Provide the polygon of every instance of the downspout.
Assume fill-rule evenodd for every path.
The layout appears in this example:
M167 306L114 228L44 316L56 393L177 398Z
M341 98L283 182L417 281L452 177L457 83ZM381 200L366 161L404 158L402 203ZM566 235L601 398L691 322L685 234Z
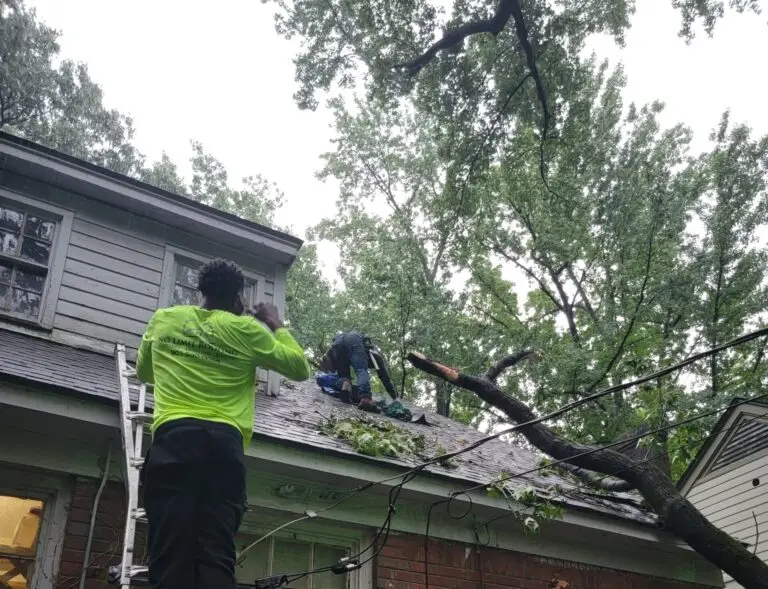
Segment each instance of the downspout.
M84 589L89 562L91 548L98 509L102 493L106 485L109 474L111 460L112 446L112 440L110 440L108 447L106 461L100 485L95 496L92 510L89 530L86 542L83 563L79 585L79 589Z

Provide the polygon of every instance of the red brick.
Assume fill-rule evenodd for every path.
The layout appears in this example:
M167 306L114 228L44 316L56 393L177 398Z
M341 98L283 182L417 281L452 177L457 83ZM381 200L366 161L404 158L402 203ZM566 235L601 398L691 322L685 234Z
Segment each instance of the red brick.
M483 548L478 555L475 547L453 542L446 542L430 539L428 545L429 569L429 589L477 589L480 580L479 567L482 566L482 578L484 589L549 589L554 578L569 582L569 589L696 589L697 586L680 582L664 581L645 576L585 565L490 548ZM390 537L376 563L376 589L420 589L423 585L423 554L424 538L416 536L401 535Z

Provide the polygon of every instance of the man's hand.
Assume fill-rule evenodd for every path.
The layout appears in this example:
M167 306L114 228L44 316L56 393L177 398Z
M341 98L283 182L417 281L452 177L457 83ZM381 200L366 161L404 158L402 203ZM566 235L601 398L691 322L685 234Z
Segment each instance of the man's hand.
M276 306L270 303L264 302L259 302L254 308L250 309L250 314L255 318L263 323L273 331L283 327L283 323L279 316L279 312Z

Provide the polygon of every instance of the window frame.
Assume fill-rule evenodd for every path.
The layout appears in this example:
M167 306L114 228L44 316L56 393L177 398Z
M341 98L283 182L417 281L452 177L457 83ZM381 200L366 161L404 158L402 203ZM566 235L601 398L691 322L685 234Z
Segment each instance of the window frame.
M374 535L352 530L339 530L339 533L316 531L312 529L300 529L293 532L282 530L273 534L265 541L269 541L269 568L271 568L274 555L274 539L322 545L347 549L350 555L355 555L364 548L368 548L374 540ZM360 569L348 573L348 580L347 589L371 589L373 585L373 563L370 559L371 550L367 549L365 553L358 558L362 562L368 560ZM262 527L251 526L246 519L238 532L236 541L240 550L240 540L250 542L273 530ZM280 574L273 571L271 575Z
M41 300L40 312L37 319L9 311L0 310L0 320L48 330L53 330L56 307L61 286L74 217L74 213L70 210L60 208L38 200L30 198L4 188L0 187L0 205L20 209L27 213L35 213L56 222L55 234L51 242L51 255L49 259L48 268Z
M69 507L71 500L71 488L59 477L46 475L19 470L9 467L1 467L0 494L42 501L44 504L37 544L33 572L28 580L30 589L53 589L57 578L60 558L65 538Z
M160 290L158 300L158 307L161 308L172 306L172 301L175 282L177 261L188 260L204 264L215 258L215 256L207 256L174 246L167 245L166 248L162 272ZM245 277L255 283L254 302L263 299L265 286L265 278L258 274L243 270Z

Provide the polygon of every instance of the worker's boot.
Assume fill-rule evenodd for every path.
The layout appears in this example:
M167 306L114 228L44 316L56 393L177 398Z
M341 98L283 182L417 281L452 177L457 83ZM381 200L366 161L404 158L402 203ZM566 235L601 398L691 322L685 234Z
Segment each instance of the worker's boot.
M352 400L352 386L351 381L347 380L343 380L339 397L340 401L347 404L351 404Z
M358 405L358 409L368 412L375 413L380 413L380 409L373 400L372 398L368 397L362 397Z

